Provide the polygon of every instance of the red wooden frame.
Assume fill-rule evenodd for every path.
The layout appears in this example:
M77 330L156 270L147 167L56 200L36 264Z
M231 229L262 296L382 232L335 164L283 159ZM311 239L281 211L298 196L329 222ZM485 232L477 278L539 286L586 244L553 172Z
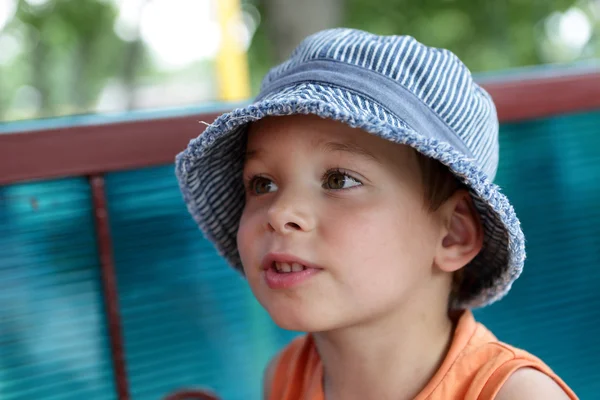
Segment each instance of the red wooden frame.
M102 279L105 305L111 349L115 384L119 400L129 399L129 390L126 369L125 355L121 324L120 311L118 301L118 291L114 264L107 204L105 193L105 182L103 176L99 175L89 176L89 181L91 189L99 257Z
M483 83L484 88L491 94L498 109L498 115L501 123L508 123L554 116L559 115L600 109L600 67L597 71L584 74L560 75L544 78L503 80L495 82Z
M176 154L186 146L190 139L198 136L205 127L199 121L210 123L217 117L216 113L198 115L126 122L118 122L94 125L76 126L16 133L0 134L0 185L34 179L49 179L70 176L83 176L156 165L172 163Z
M213 113L197 115L57 128L25 132L0 134L0 185L39 179L50 179L69 176L89 176L94 207L94 214L107 315L107 328L110 334L116 387L119 400L126 400L130 398L127 378L116 282L105 195L103 174L107 172L138 168L172 163L176 154L184 148L190 139L197 137L204 129L200 121L211 123L217 115ZM512 78L482 83L494 98L501 123L507 123L593 110L600 110L600 70L579 74L567 74L538 78ZM212 393L199 391L182 391L170 395L168 399L198 398L213 399Z

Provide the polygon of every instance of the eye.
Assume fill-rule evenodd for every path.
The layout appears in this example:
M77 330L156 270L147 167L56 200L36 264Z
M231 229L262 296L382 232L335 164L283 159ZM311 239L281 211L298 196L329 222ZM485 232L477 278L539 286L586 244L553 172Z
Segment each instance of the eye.
M335 190L348 189L354 187L362 185L360 181L341 171L335 170L337 171L331 171L326 174L323 185L324 189Z
M278 188L274 182L267 178L259 176L254 176L250 181L249 185L249 189L253 194L258 195L266 194L274 191Z

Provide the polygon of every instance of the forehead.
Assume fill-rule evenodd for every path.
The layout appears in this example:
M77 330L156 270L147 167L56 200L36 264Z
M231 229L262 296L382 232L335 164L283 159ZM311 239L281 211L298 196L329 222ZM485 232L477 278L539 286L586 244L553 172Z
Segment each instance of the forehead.
M269 142L280 142L283 140L293 140L304 143L307 145L318 146L322 141L330 139L340 139L346 141L356 140L363 141L367 140L366 136L370 136L365 132L352 128L347 125L337 121L325 119L312 115L292 115L290 116L268 117L252 123L250 125L248 133L248 144L269 144Z
M414 151L408 147L390 142L357 128L353 128L343 123L310 115L294 115L279 117L268 117L250 124L248 132L247 152L249 156L253 156L278 151L304 151L347 152L368 157L380 162L384 162L389 159L397 161L406 158L414 158Z
M323 118L313 115L292 115L280 117L267 117L250 124L248 131L248 150L255 150L268 151L272 148L284 145L293 145L296 149L305 148L321 148L325 146L324 150L338 150L335 145L326 146L326 144L341 144L348 147L352 147L374 153L383 153L374 155L383 156L387 153L393 153L406 152L405 146L395 144L357 128L353 128L341 122Z

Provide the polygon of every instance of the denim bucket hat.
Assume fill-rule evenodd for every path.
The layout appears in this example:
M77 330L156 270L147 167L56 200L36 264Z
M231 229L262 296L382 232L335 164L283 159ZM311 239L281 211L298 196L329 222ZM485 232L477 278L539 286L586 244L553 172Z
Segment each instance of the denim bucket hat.
M357 30L340 28L322 31L306 38L295 50L289 59L271 70L263 80L260 93L253 103L220 116L176 158L176 174L187 207L205 235L232 266L243 273L236 241L237 231L245 200L242 172L248 123L270 116L310 114L338 121L396 143L409 145L419 152L444 164L469 188L484 228L483 250L465 268L462 282L452 307L456 309L481 307L492 303L508 292L513 282L521 273L525 257L524 238L519 222L509 201L492 182L498 166L498 120L494 104L488 93L474 82L467 67L450 51L428 47L408 36L379 36Z

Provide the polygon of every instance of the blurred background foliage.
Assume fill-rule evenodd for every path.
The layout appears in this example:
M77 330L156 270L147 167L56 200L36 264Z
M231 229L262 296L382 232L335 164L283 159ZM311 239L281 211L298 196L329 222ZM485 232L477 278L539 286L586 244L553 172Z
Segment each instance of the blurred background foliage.
M0 0L0 120L12 120L60 115L189 105L219 100L215 63L220 37L215 10L217 0ZM588 62L600 56L600 0L514 0L492 1L457 0L304 0L242 0L243 26L237 27L239 39L248 50L252 95L258 90L260 80L269 67L286 57L304 36L324 28L344 26L367 30L380 34L408 34L429 45L451 49L476 73L492 72L526 66Z

